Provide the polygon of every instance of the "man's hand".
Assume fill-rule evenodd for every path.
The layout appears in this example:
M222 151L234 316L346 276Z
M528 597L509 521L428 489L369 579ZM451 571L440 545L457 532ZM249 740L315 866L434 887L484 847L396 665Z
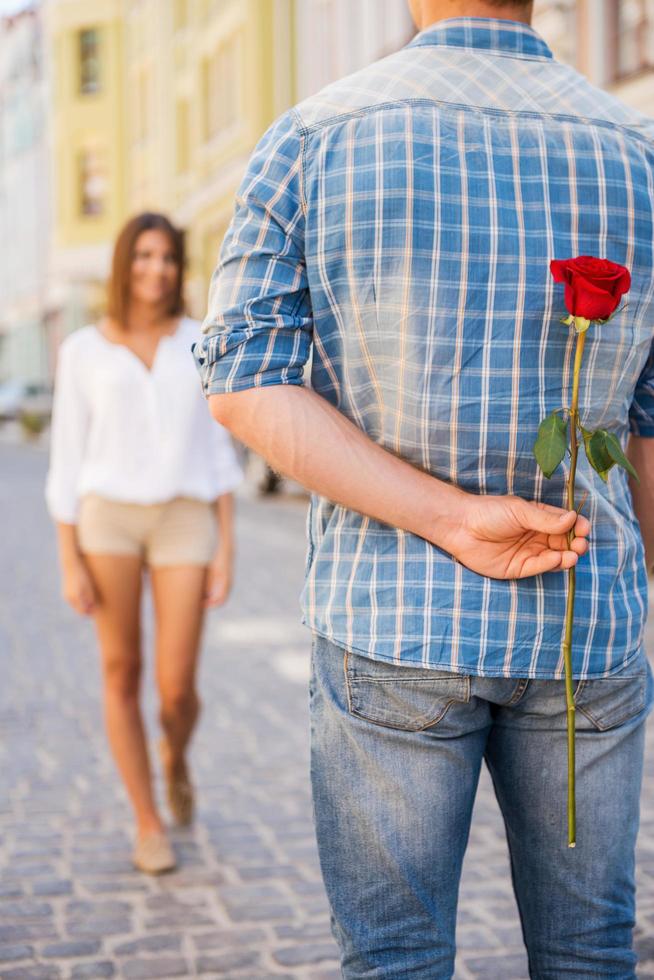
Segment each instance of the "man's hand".
M312 391L293 386L279 386L211 396L209 402L213 416L245 444L263 456L273 468L337 504L418 535L452 554L456 559L478 574L498 579L521 578L569 568L588 550L589 521L556 507L511 496L473 495L418 469L372 442L369 437L323 398ZM569 549L566 535L576 523L577 539Z
M468 494L462 508L461 519L443 545L457 560L480 575L498 579L515 579L571 568L588 549L587 537L591 526L584 516L539 502L530 502L515 496L477 496ZM568 547L568 533L573 527L576 537Z

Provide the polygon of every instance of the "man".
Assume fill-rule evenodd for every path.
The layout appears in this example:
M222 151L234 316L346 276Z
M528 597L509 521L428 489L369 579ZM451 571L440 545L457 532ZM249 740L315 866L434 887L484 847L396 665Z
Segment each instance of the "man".
M321 863L346 978L450 978L453 970L457 890L480 767L487 761L506 824L513 876L533 977L633 978L634 864L645 716L651 701L651 681L642 645L647 593L644 551L626 477L614 470L605 486L582 458L576 484L590 493L583 517L563 510L565 473L544 481L531 453L539 422L550 411L569 404L574 332L560 323L564 292L550 280L549 260L591 253L629 266L633 279L626 312L587 335L580 401L584 424L610 428L626 441L641 479L632 489L650 566L654 558L654 358L654 125L557 62L529 24L532 4L455 0L412 0L418 35L404 50L328 88L287 113L270 128L251 157L212 287L205 340L194 350L213 416L278 469L313 490L304 614L314 634L311 687L313 792ZM568 568L579 561L573 657L577 705L577 848L566 848L566 728L561 649ZM302 373L312 344L311 390L302 387Z

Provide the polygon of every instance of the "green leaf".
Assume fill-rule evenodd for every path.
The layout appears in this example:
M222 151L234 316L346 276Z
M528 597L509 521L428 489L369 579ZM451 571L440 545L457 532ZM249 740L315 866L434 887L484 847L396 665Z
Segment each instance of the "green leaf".
M545 477L550 478L565 456L567 445L567 422L555 412L545 418L540 424L537 437L533 450L537 462Z
M617 437L614 433L606 432L606 448L612 460L624 469L640 483L638 475L632 464L624 454L620 443Z
M602 429L592 432L582 429L586 454L589 462L592 467L606 483L608 479L608 474L615 462L609 453L606 442L607 431Z

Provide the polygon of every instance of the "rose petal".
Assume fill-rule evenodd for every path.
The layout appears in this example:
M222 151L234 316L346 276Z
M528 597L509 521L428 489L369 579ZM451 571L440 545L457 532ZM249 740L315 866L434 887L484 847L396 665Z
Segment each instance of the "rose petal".
M572 274L572 282L566 285L565 294L565 301L566 307L573 315L584 317L589 320L604 319L609 316L617 307L619 303L619 297L614 297L611 292L595 286L582 276Z
M551 274L557 283L565 283L569 281L568 270L568 263L572 260L551 260L550 267Z
M622 267L622 272L621 276L618 281L617 286L621 295L629 291L631 287L631 276L630 272L626 267Z

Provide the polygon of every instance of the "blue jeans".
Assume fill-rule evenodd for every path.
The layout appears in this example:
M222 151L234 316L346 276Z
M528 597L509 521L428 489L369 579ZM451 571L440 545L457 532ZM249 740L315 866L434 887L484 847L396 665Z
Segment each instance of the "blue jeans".
M506 827L513 879L532 976L538 980L601 978L634 980L636 959L632 946L635 906L634 866L644 748L644 722L652 703L652 674L644 653L611 678L577 682L577 848L567 848L566 801L566 719L563 681L483 678L384 663L350 653L327 640L314 637L310 688L314 814L322 872L331 907L333 932L341 950L343 976L349 980L450 979L454 970L456 909L460 876L482 760L489 768Z

